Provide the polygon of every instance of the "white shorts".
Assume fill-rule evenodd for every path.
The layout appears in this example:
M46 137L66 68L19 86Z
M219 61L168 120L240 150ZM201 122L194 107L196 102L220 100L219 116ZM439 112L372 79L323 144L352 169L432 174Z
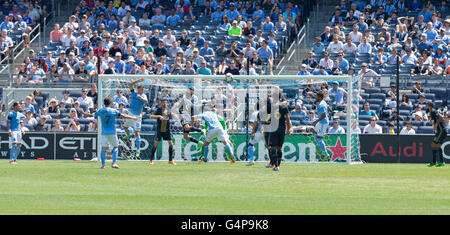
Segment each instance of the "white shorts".
M226 141L224 140L228 139L228 134L222 129L217 128L215 129L209 129L207 132L205 140L211 143L214 138L218 138L219 141Z
M254 138L250 140L250 144L255 145L255 144L260 142L264 137L263 133L258 132L256 133L255 134Z
M130 113L129 116L134 117L138 117L138 119L136 120L130 119L126 119L124 126L125 127L131 127L135 130L133 131L140 131L141 129L142 119L142 115L137 115L139 116Z
M13 131L11 132L12 136L9 139L10 148L13 144L21 144L22 140L22 132L20 131Z
M118 147L118 140L117 135L101 135L101 146L106 148L110 146L114 148L117 147Z
M327 130L329 126L330 125L326 124L317 123L315 127L314 128L315 132L316 130L317 135L322 137L323 136L327 133Z

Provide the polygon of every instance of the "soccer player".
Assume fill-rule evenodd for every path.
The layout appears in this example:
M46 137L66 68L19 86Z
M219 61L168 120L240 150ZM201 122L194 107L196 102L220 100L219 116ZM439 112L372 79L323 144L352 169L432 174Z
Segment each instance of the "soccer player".
M170 131L170 122L173 117L172 113L168 108L168 102L167 98L161 98L161 106L156 110L154 114L149 117L152 119L157 119L156 135L153 147L151 151L150 160L149 164L151 165L155 164L152 162L161 138L169 143L169 161L168 163L172 165L177 165L173 160L173 144L172 137Z
M447 134L443 117L437 111L433 110L434 106L433 102L428 102L426 106L426 111L429 117L430 117L430 121L433 125L435 133L435 136L431 144L432 151L433 157L433 161L426 166L430 167L434 166L438 167L445 166L445 164L443 156L443 152L441 147L445 140L447 136Z
M282 158L282 147L284 143L285 139L285 134L290 135L292 126L290 119L289 110L286 104L280 101L273 104L272 99L268 98L266 108L264 111L260 111L260 116L258 117L262 120L264 135L269 154L270 162L266 167L269 168L273 168L274 171L279 171ZM275 88L272 97L278 95L279 99L283 98L282 97L280 88Z
M118 142L116 129L115 125L116 121L116 117L119 117L127 119L137 120L139 118L135 116L129 116L125 114L119 112L118 110L111 108L113 101L109 96L104 99L104 107L99 110L93 114L87 113L81 109L77 110L82 114L88 117L93 117L97 118L100 117L101 121L101 143L102 147L101 154L101 169L105 169L107 151L109 148L109 146L112 146L112 168L119 169L119 167L116 162L118 154Z
M319 118L312 122L313 129L311 130L314 134L315 139L323 155L322 161L327 161L330 157L326 149L326 146L324 141L323 138L326 133L329 126L328 112L329 108L327 103L325 102L324 98L324 94L320 91L319 91L316 96L315 102L317 106L317 110Z
M129 110L131 116L135 116L138 118L135 120L131 119L127 119L124 125L125 135L122 140L127 140L130 136L131 131L130 130L130 126L133 129L136 137L135 141L136 145L136 158L139 158L140 154L140 145L141 141L140 136L140 132L142 120L142 113L144 105L148 102L147 96L144 94L145 88L143 84L137 84L137 93L134 89L134 85L145 80L142 78L134 81L129 84L129 88L131 92L131 98Z
M21 113L21 107L19 103L20 102L14 102L12 106L12 110L9 114L8 113L6 126L9 133L10 153L10 164L16 164L17 162L17 158L20 152L21 145L23 132L22 131L20 127L20 120L26 117Z
M262 128L261 121L259 118L259 101L256 105L255 110L252 114L251 122L252 121L253 122L253 126L251 135L251 139L249 143L248 151L249 157L249 162L246 166L250 166L254 165L254 146L255 144L260 142L264 136L262 132Z
M208 128L206 133L206 137L203 145L204 149L204 154L203 161L207 163L207 159L209 150L209 144L216 138L224 144L229 155L230 156L226 159L232 163L234 163L236 158L235 158L233 149L232 144L226 131L223 125L225 124L224 120L220 121L217 113L213 111L215 109L208 110L208 106L204 108L205 112L202 114L193 116L194 120L196 119L200 119L204 121Z

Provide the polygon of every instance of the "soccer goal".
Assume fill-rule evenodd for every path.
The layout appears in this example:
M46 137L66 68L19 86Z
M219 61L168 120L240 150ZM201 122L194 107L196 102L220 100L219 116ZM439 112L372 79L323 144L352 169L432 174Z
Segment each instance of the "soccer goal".
M133 75L99 75L98 82L99 109L105 97L111 97L114 101L113 107L118 108L120 112L128 112L131 98L130 83L143 78L142 82L135 84L134 88L136 92L136 84L142 84L145 88L144 93L148 100L143 109L140 130L140 155L136 156L136 145L135 136L122 140L125 120L117 120L116 125L119 137L119 159L128 160L149 160L156 136L157 128L169 128L172 144L174 161L195 161L203 155L202 148L195 142L204 140L205 134L198 131L207 127L201 121L193 118L211 109L223 118L229 138L233 145L234 154L238 161L248 161L248 146L253 145L255 161L268 161L268 154L263 137L259 142L252 141L251 134L257 111L283 104L289 108L292 131L290 136L286 135L283 150L283 162L325 162L360 163L359 140L360 127L358 123L360 84L358 77L344 76L247 76L213 75L209 76ZM329 127L323 137L328 155L317 145L316 133L311 125L317 117L317 104L315 100L318 91L322 91L329 108L327 114ZM227 152L220 141L215 140L211 143L212 149L207 157L211 161L227 161ZM161 100L167 100L167 110L172 114L169 119L158 127L157 120L150 117L162 105ZM155 160L168 160L169 142L161 139L155 155ZM197 131L186 132L183 127L186 123ZM100 151L100 145L98 140L98 151ZM262 132L266 131L263 125Z

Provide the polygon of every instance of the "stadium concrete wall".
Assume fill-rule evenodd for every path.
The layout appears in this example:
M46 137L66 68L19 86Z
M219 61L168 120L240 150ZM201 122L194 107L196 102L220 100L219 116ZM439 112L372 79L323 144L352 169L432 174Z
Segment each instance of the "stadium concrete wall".
M76 157L82 160L91 160L97 157L97 133L49 132L27 132L23 137L21 152L18 158L20 160L34 160L38 158L43 158L49 160L71 160ZM361 134L360 139L360 150L363 162L374 163L427 163L432 159L430 144L434 135L400 136L400 156L397 156L397 137L393 135L371 135ZM314 138L310 135L292 135L287 137L283 149L283 157L285 162L316 162L321 160L315 155L317 147ZM175 160L183 160L182 156L189 161L195 161L201 153L196 150L196 144L185 141L182 134L174 134L173 139L175 147ZM331 154L331 160L335 162L345 162L346 135L329 135L325 140L327 147ZM245 161L245 148L247 139L245 134L229 135L234 145L235 153L239 161ZM153 141L154 135L150 134L142 134L141 155L142 160L148 160ZM218 161L225 161L226 155L222 143L213 142L209 160ZM9 137L7 132L0 132L0 159L9 159ZM262 142L255 145L255 160L260 161L267 161L267 152ZM167 156L168 144L164 141L159 145L156 160L167 160ZM119 139L121 153L134 153L134 141L125 142ZM445 162L450 163L450 136L443 145Z

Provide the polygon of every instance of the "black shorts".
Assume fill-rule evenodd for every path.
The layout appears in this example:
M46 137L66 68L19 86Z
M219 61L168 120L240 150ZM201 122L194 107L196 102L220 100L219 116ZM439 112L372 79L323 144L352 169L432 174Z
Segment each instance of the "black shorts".
M446 129L442 128L439 128L436 132L435 137L433 139L433 143L438 144L442 144L444 143L447 136L447 134Z
M158 132L156 133L156 137L155 141L160 141L161 139L161 138L166 141L171 141L172 139L171 133L169 132Z
M284 143L285 139L285 133L283 132L265 132L264 134L266 145L270 147L282 147Z

